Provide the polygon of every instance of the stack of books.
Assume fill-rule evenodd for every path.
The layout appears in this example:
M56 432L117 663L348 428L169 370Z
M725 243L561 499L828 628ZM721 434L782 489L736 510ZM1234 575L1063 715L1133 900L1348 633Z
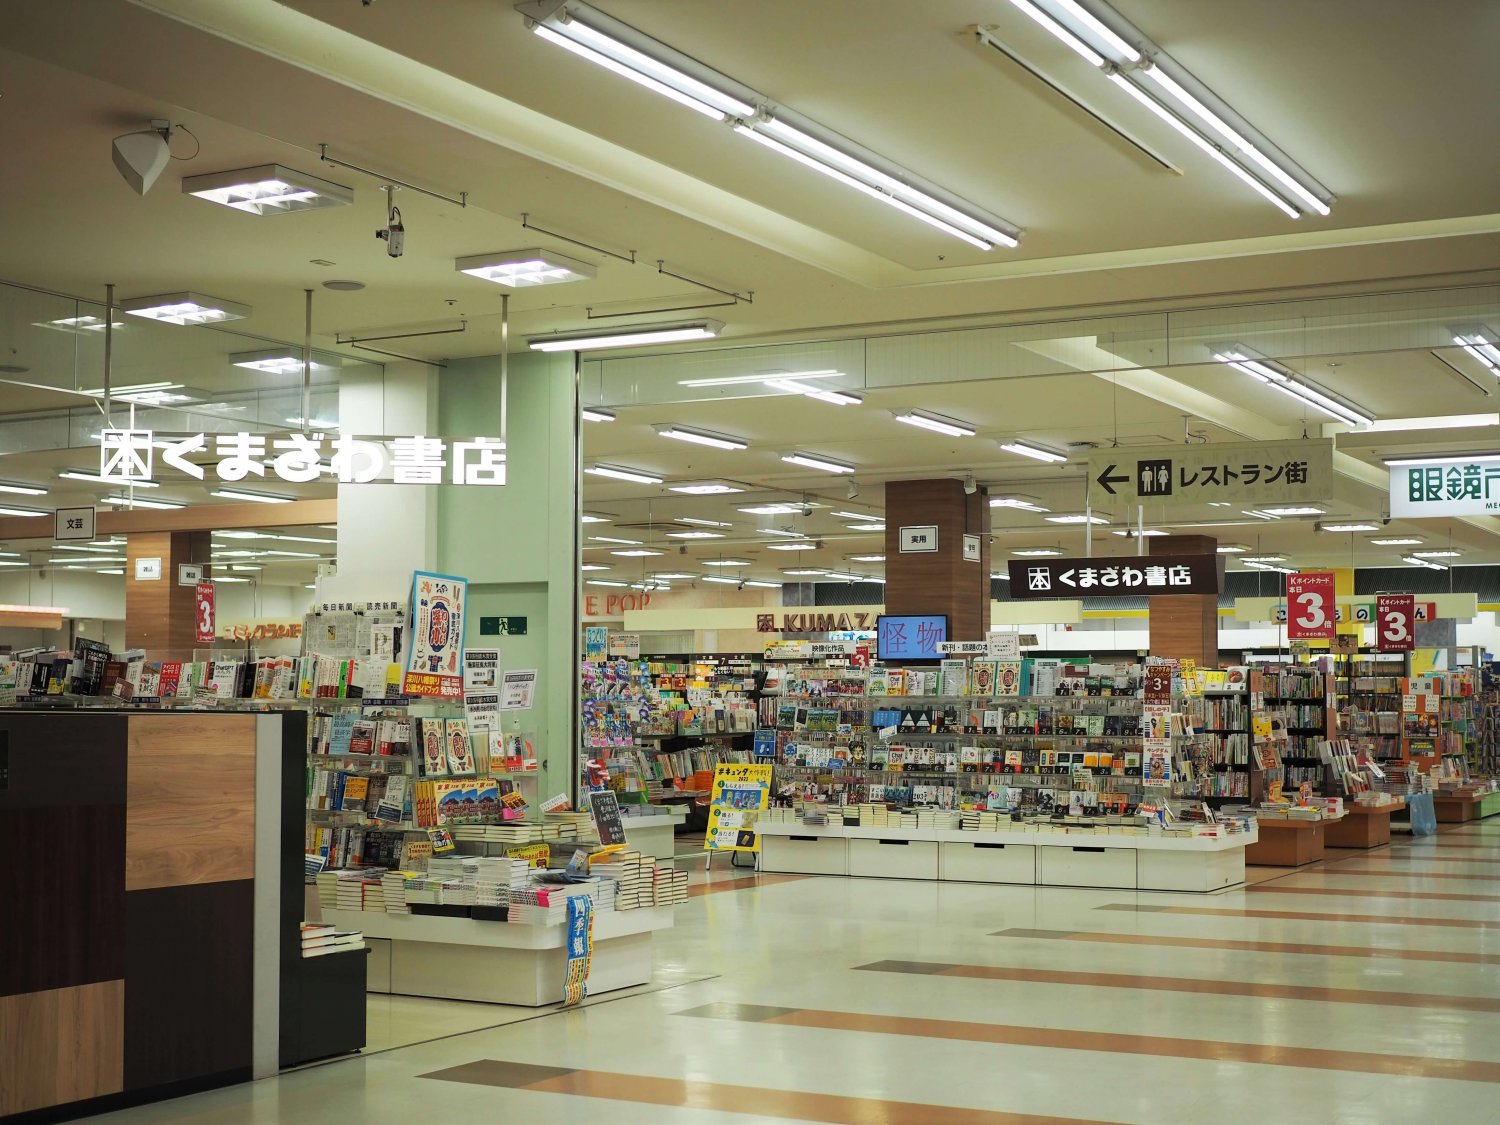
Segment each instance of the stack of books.
M652 905L659 907L676 905L687 901L687 871L664 867L655 867L652 874Z
M531 867L525 860L494 857L478 859L475 874L475 905L508 906L513 891L525 888L528 884Z
M301 957L308 958L363 949L365 945L362 933L357 931L340 932L332 924L321 924L303 923L301 927Z
M536 842L543 839L543 826L516 821L502 824L466 825L454 825L451 830L455 842L478 841L515 845Z
M962 830L995 832L1012 827L1009 814L992 811L975 809L962 811L960 815Z
M918 829L957 830L961 828L962 817L958 811L924 808L916 810L917 825Z
M576 896L596 897L596 880L591 879L579 883L556 885L538 885L512 891L508 919L510 923L532 925L548 925L561 924L566 921L567 899Z
M383 898L386 912L393 914L410 914L406 896L407 880L418 877L416 872L393 870L382 876Z

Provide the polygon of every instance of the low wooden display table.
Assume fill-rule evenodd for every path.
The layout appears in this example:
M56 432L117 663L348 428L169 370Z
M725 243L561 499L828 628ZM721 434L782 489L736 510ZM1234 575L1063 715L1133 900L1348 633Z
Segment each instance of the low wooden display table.
M1326 822L1324 843L1327 847L1367 849L1388 844L1391 838L1391 814L1406 808L1405 800L1379 806L1369 806L1351 802L1345 804L1345 815L1342 820Z
M1433 796L1436 819L1439 823L1460 823L1480 818L1483 798L1457 796L1434 792Z
M1271 866L1300 866L1323 859L1325 855L1326 827L1332 821L1320 820L1299 820L1276 818L1263 818L1258 820L1258 840L1246 848L1245 861L1247 865Z

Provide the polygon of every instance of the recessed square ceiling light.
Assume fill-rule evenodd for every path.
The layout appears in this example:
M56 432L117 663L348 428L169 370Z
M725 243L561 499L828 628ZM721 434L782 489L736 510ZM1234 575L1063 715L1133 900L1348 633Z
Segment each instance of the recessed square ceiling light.
M102 316L80 315L78 316L58 318L46 321L33 322L33 326L81 335L91 333L103 333L106 323ZM112 326L115 331L125 329L126 323L115 321Z
M303 358L298 350L286 347L232 353L228 356L231 365L271 374L301 374L303 367ZM312 368L326 370L334 366L316 359L311 362Z
M801 506L797 505L774 503L740 508L737 511L748 514L763 515L795 515L801 513Z
M1149 529L1139 530L1131 528L1113 530L1112 535L1129 538L1152 537L1160 537L1169 535L1169 532L1157 529Z
M1395 537L1373 538L1369 541L1372 545L1387 546L1402 546L1419 545L1425 541L1420 537L1409 536L1405 537Z
M187 291L176 293L129 299L120 304L122 312L161 322L180 325L200 325L247 318L252 314L251 306Z
M777 542L766 544L767 550L788 551L805 551L818 549L818 545L810 541L793 541L791 542Z
M745 491L743 487L723 481L705 481L674 484L667 486L669 490L690 495L718 495L738 493Z
M497 252L461 257L455 260L455 267L458 272L513 288L530 287L595 279L598 271L594 265L551 251L536 249L524 249Z
M1249 545L1237 544L1220 544L1217 548L1217 553L1224 554L1241 554L1250 550Z
M611 551L610 553L615 556L622 557L651 557L663 555L663 551L640 547Z
M274 164L224 172L186 177L182 181L182 192L254 215L273 215L353 203L353 189Z
M1379 531L1382 525L1378 523L1368 522L1351 522L1339 523L1319 522L1316 526L1317 531L1332 533L1346 533Z
M1103 525L1108 523L1110 519L1098 515L1084 514L1063 514L1061 515L1049 515L1044 517L1045 521L1060 524L1086 524Z

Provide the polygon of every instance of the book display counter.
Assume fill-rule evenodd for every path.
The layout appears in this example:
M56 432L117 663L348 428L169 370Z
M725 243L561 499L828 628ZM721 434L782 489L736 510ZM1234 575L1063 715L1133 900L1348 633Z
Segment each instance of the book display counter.
M675 835L687 821L688 809L683 805L655 808L649 815L624 815L622 819L628 845L632 848L660 860L671 861L675 853Z
M1408 802L1403 798L1397 798L1381 804L1369 804L1356 801L1345 805L1345 814L1341 819L1325 823L1324 847L1339 848L1367 849L1389 844L1391 837L1392 815L1406 811Z

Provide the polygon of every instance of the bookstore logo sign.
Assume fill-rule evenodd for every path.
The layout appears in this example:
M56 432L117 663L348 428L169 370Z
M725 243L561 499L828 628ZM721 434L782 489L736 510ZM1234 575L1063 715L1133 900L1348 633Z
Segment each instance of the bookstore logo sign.
M381 438L292 433L280 436L246 432L157 437L150 430L106 429L101 434L100 477L124 485L153 479L153 461L200 481L208 479L210 465L188 459L193 455L218 459L211 466L213 478L236 483L253 477L278 479L289 484L309 483L328 476L348 485L374 482L417 485L506 485L506 444L498 438L449 439L421 436Z

